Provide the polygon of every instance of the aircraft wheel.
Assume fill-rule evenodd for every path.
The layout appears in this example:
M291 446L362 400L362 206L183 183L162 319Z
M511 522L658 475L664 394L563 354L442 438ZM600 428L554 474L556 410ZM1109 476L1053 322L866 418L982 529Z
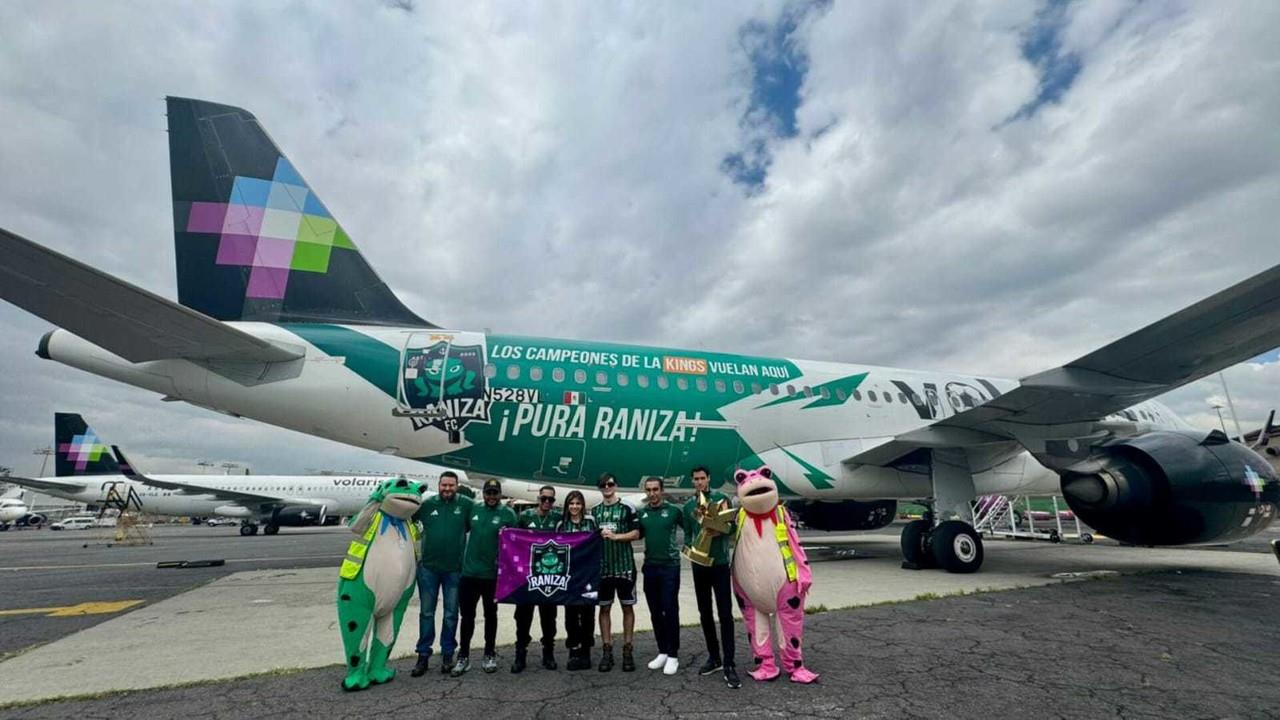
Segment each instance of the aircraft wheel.
M279 526L272 524L268 524L264 526L263 531L264 535L274 535L278 534L279 530Z
M1094 536L1089 533L1083 533L1080 537L1081 541L1085 544L1092 544L1094 540Z
M247 536L256 535L258 531L258 525L251 523L241 524L240 531L241 536Z
M974 573L981 567L984 556L981 538L967 522L952 520L941 523L933 529L929 541L933 557L938 566L952 573Z
M935 567L934 559L928 547L930 524L927 520L915 520L906 524L902 530L900 542L904 565L918 569L925 569Z
M6 531L9 530L9 523L5 522L6 523L0 523L0 532Z

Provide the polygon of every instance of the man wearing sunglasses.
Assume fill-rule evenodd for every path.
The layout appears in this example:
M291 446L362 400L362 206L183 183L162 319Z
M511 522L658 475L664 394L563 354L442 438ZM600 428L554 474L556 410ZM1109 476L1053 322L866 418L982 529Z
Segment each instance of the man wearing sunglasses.
M497 567L498 536L501 529L515 526L517 521L515 514L510 508L500 504L501 484L496 478L489 478L482 485L483 504L474 506L467 522L469 534L463 558L462 575L459 591L461 610L461 641L457 661L451 672L451 676L460 677L470 669L470 645L474 634L477 602L483 601L484 617L484 656L481 668L488 674L498 670L495 652L497 625L496 583Z
M554 532L561 519L561 512L555 508L556 489L548 484L539 489L537 507L523 510L518 519L518 528ZM516 641L515 658L511 667L511 673L520 673L526 668L527 650L531 640L530 633L535 606L531 604L517 604L514 613L516 628ZM557 606L549 604L537 604L542 634L542 666L549 670L557 670L554 648L557 620Z
M622 607L623 627L623 655L622 670L627 673L635 670L633 650L636 565L631 543L639 537L635 511L618 497L616 477L611 473L603 473L597 482L604 501L591 510L604 541L601 569L601 584L599 592L599 619L602 644L602 657L598 667L599 672L609 672L614 666L611 620L611 608L616 595Z

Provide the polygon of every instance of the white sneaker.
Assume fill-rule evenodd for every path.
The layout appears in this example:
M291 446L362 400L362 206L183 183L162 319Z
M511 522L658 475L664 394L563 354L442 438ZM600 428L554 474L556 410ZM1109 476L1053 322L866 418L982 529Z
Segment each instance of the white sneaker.
M667 658L663 672L668 676L677 674L679 667L679 662L677 657L672 656Z
M670 661L667 654L659 654L646 665L651 670L655 670L665 667L663 666Z

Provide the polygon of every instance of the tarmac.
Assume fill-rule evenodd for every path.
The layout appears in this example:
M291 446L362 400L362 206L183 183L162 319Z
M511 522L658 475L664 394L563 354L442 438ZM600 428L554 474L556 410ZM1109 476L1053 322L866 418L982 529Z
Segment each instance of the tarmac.
M406 672L390 684L353 695L339 692L341 652L334 611L335 561L347 538L341 529L324 529L286 540L306 547L279 547L278 568L237 571L234 563L213 581L115 614L0 662L0 715L17 717L118 716L129 714L235 717L251 714L367 714L370 701L382 708L425 706L497 717L653 716L986 717L1032 712L1037 717L1274 717L1280 713L1280 691L1272 680L1280 668L1280 632L1273 621L1280 607L1280 565L1267 542L1280 536L1274 529L1244 548L1226 552L988 540L985 568L975 576L899 569L896 533L806 536L815 576L806 641L807 663L824 676L818 688L751 682L738 693L692 671L706 657L700 631L685 629L681 661L685 670L675 678L655 677L642 667L636 674L552 673L536 667L512 677L504 660L497 676L409 678ZM410 611L397 644L396 657L410 656L417 634L416 611ZM688 572L681 587L682 622L697 622ZM229 547L256 549L259 563L269 564L266 539L235 538ZM636 700L602 712L597 703L615 687ZM510 606L500 606L499 646L513 642ZM115 597L99 593L98 601L133 599L132 586L107 582ZM6 571L7 559L0 578L40 578L44 571ZM637 637L638 660L653 654L652 637ZM101 699L47 702L60 696L106 694ZM122 572L104 567L78 571L88 578ZM650 628L643 601L636 612L638 629ZM317 556L298 561L284 559L304 549ZM71 564L75 558L47 557L48 565Z

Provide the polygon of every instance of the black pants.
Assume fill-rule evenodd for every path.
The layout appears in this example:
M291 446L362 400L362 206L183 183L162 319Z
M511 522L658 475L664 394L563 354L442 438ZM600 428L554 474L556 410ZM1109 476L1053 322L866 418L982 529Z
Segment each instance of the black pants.
M674 657L678 655L680 637L678 595L680 580L680 565L661 565L645 564L643 568L644 581L643 588L654 631L659 653Z
M587 650L594 645L595 617L598 609L595 604L589 605L567 605L565 609L566 645L570 650Z
M461 618L461 637L459 657L469 657L469 652L475 629L476 611L477 601L483 600L484 624L484 652L486 656L494 654L497 628L497 605L495 600L496 578L479 578L463 576L461 580L459 591L459 599Z
M516 649L527 649L532 640L530 634L535 606L538 612L542 634L541 643L544 649L553 649L557 626L557 606L546 604L533 605L529 604L520 604L515 607L514 618L516 625Z
M722 659L725 664L733 665L735 660L734 622L732 612L732 591L729 565L706 567L692 563L692 575L700 621L710 659ZM715 613L719 615L720 623L720 640L717 644L715 618L713 614L712 597L714 593Z

